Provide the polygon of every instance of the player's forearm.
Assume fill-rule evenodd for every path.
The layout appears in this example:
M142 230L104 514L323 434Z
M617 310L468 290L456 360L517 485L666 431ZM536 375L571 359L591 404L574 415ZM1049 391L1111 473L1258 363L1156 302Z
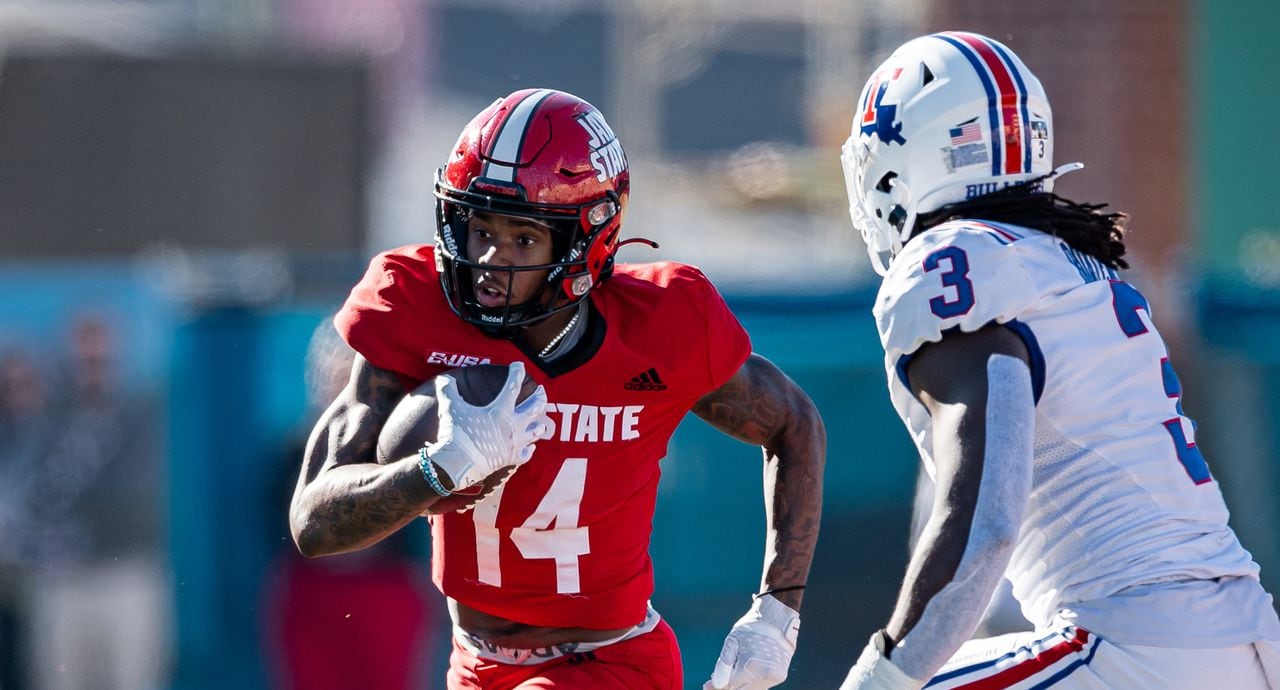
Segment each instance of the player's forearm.
M413 458L386 465L357 464L332 467L301 491L291 505L291 524L295 541L300 551L309 557L337 554L365 548L392 534L427 509L440 497L429 488Z
M927 525L908 567L900 597L890 622L884 631L874 633L840 688L918 688L924 686L972 635L1013 550L1013 538L971 541L960 551L952 547L955 542L963 543L967 533L974 531L974 525L967 517L953 513L940 515L936 512Z
M955 585L973 589L976 582L990 583L990 590L994 590L1010 559L1016 538L1016 530L1012 525L998 531L984 530L979 534L971 528L971 516L954 512L943 515L935 515L927 524L908 566L896 605L885 631L897 642L919 626L929 604L948 586ZM975 591L975 597L984 601L972 608L972 624L976 628L990 591ZM961 616L950 620L951 624L963 627L966 623Z
M801 586L806 583L817 541L821 516L822 482L826 445L825 429L815 407L805 398L797 406L798 410L782 433L765 450L766 519L767 523L766 550L761 592ZM791 589L777 592L774 597L795 610L800 610L804 589Z
M305 452L299 482L290 506L290 523L295 542L304 555L311 557L352 551L375 543L403 526L438 498L422 475L414 457L383 465L375 463L376 429L360 417L361 408L334 406L315 428Z
M904 672L916 679L929 679L977 628L988 601L1009 563L1016 541L1016 525L975 527L966 517L952 515L930 520L908 568L898 602L885 630L894 644L903 646L890 651L889 658Z
M956 474L947 473L940 476L930 515L922 530L907 567L893 613L885 630L897 642L916 627L927 605L940 591L954 580L967 553L972 554L975 562L985 562L993 554L981 553L1003 545L974 532L973 528L982 463L980 438L976 444L971 437L944 433L960 425L965 409L953 407L935 410L935 432L953 440L937 453L942 468L958 467ZM954 460L951 455L961 456L967 453L973 457L966 461Z

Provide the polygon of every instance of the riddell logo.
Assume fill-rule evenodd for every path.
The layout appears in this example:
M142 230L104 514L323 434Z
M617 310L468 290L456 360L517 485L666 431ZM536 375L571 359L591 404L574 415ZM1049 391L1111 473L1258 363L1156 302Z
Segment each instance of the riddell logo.
M667 385L662 382L655 368L650 369L633 378L623 386L625 389L639 391L659 391L667 389Z

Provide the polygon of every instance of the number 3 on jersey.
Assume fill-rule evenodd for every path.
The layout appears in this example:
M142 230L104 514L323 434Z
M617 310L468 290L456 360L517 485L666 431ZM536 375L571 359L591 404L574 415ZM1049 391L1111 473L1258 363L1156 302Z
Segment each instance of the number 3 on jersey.
M557 593L571 594L580 592L579 557L590 553L589 527L578 527L579 509L584 494L587 464L587 458L567 458L534 512L521 526L511 530L511 540L526 560L554 559L556 563ZM501 535L495 524L505 484L497 488L492 496L475 507L473 511L477 542L478 578L483 583L500 587L502 583L499 552Z
M974 305L973 283L968 279L969 267L966 253L962 248L955 246L947 246L930 253L923 262L924 273L929 273L942 267L945 260L948 268L940 274L941 284L946 288L952 288L956 291L953 299L946 293L928 300L932 313L941 318L948 318L968 313Z
M1182 392L1180 382L1166 355L1160 362L1164 390L1167 397L1174 400L1177 416L1162 422L1173 441L1178 460L1184 467L1189 477L1198 485L1212 481L1212 477L1205 459L1193 441L1189 442L1183 423L1192 424L1191 420L1184 416L1181 401ZM1113 304L1118 323L1127 337L1132 338L1148 333L1148 328L1137 312L1141 310L1150 314L1149 304L1143 295L1129 284L1118 280L1110 280L1110 284L1113 295Z

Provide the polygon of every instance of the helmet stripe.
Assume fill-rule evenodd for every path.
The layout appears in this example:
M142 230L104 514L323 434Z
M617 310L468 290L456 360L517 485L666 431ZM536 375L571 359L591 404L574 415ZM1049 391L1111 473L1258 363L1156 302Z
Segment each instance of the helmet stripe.
M1002 152L1001 137L997 135L1001 130L995 89L987 72L978 56L963 43L947 34L935 34L936 37L952 45L967 59L975 70L986 92L988 99L988 112L990 136L990 143L992 150L992 175L1001 175Z
M544 100L555 92L547 89L540 89L529 94L512 108L496 134L483 170L481 176L489 179L506 182L514 182L516 168L514 164L520 161L519 155L526 131L533 118L533 114Z
M1031 172L1031 161L1030 122L1028 114L1028 102L1026 85L1021 74L1010 55L1000 44L990 41L989 45L997 52L1012 75L1017 86L1020 106L1020 132L1023 151L1023 166L1019 172Z
M1029 147L1026 141L1027 133L1025 124L1025 87L1019 75L1005 63L988 42L975 35L959 32L936 35L957 48L975 69L987 93L993 155L992 175L1022 173L1026 163L1029 168Z
M959 33L955 35L976 51L994 78L999 91L999 108L1004 128L1001 137L1006 147L1004 161L1004 174L1022 173L1022 129L1025 129L1019 118L1019 106L1024 99L1017 89L1012 77L1012 72L994 51L990 43L975 35Z

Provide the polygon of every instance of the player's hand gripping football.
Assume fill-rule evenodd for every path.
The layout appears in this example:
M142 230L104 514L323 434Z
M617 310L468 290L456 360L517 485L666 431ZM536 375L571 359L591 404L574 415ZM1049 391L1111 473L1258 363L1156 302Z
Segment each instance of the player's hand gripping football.
M510 364L506 382L493 401L483 406L472 405L462 398L455 379L447 374L440 375L435 380L439 418L437 441L426 445L427 454L431 461L447 474L455 490L474 485L500 469L522 465L532 457L535 443L549 433L550 421L545 412L547 402L544 388L540 386L522 402L516 402L525 377L524 365L520 362Z
M726 639L709 681L704 684L703 690L766 690L784 682L795 650L799 627L799 614L768 593L757 598L748 612L734 624Z

